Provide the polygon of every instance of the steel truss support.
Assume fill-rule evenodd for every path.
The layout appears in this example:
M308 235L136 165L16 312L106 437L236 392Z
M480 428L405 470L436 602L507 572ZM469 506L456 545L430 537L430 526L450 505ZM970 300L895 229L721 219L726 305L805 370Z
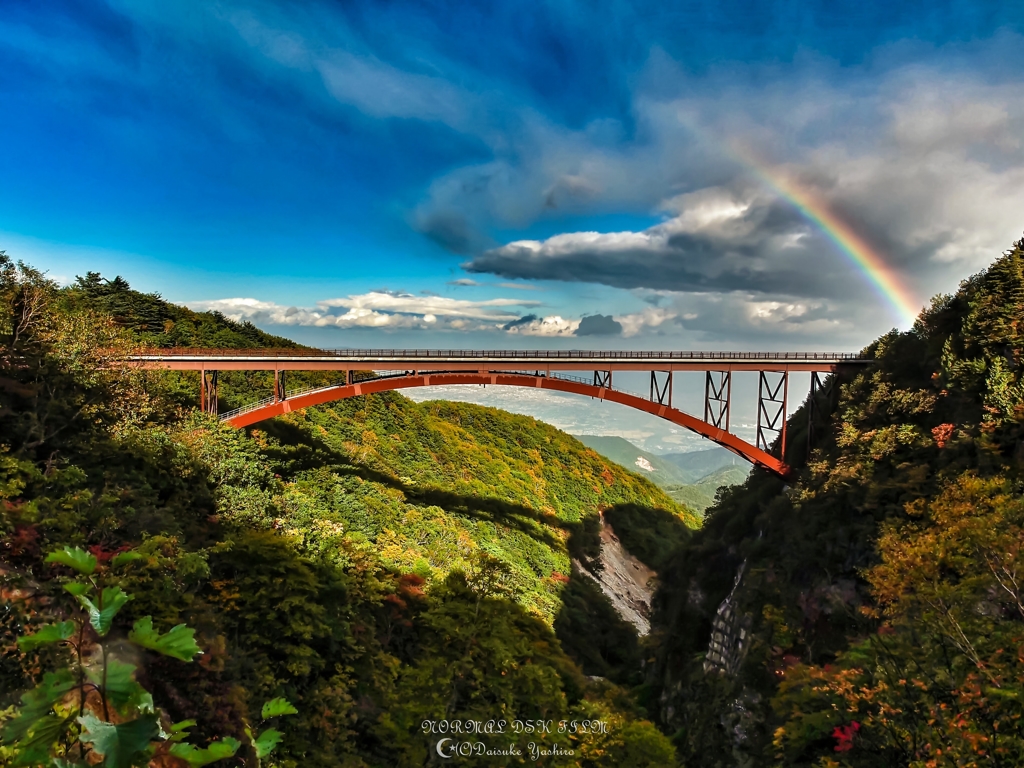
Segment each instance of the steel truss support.
M218 371L208 371L204 369L201 372L201 405L203 411L212 415L217 415L218 411Z
M596 371L595 369L593 382L596 387L612 388L612 371Z
M672 371L664 372L666 377L663 384L658 383L658 371L651 371L650 400L662 405L672 406Z
M812 372L810 382L810 392L808 400L807 417L807 451L809 456L814 444L815 438L815 427L820 417L821 411L818 399L825 386L820 377L818 372Z
M274 394L275 402L280 402L287 399L286 380L286 372L282 370L275 370Z
M731 372L725 371L708 371L706 375L704 421L720 429L729 430L731 397Z
M760 371L759 379L756 447L770 454L770 448L776 437L779 437L780 459L785 457L786 423L786 415L788 392L788 372L778 372ZM781 377L774 383L768 380L773 374Z

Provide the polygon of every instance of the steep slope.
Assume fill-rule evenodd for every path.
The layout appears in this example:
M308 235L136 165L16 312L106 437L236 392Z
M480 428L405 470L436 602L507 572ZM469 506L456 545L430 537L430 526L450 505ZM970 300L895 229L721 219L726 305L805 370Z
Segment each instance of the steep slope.
M611 602L617 613L633 625L641 636L648 634L650 629L650 604L656 573L627 551L610 525L602 521L600 534L601 542L600 558L602 566L600 577L593 576L594 580ZM584 575L591 575L589 571L583 570Z
M683 763L696 766L773 765L1017 765L1024 757L1018 723L1024 712L1024 657L1019 653L1024 621L1019 578L1024 530L1024 511L1020 502L1024 464L1024 240L982 273L964 282L955 296L938 296L909 333L890 332L866 350L878 363L867 371L840 372L819 405L832 415L815 429L819 439L810 456L805 456L806 407L792 418L789 461L800 473L790 485L756 470L708 512L704 527L678 549L655 601L656 662L650 668L665 730L676 733Z

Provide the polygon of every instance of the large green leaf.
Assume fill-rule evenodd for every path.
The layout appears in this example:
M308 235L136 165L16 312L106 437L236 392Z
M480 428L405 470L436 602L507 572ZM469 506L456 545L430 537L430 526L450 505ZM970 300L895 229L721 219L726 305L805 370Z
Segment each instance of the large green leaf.
M16 754L13 766L34 766L46 763L53 747L58 741L71 719L54 714L43 717L35 721L28 734L16 744Z
M93 752L104 757L103 765L107 768L130 768L134 765L145 765L148 761L148 750L150 743L160 731L156 716L152 715L116 725L103 721L89 713L77 718L83 727L79 740L92 746Z
M54 673L46 673L42 682L35 688L28 691L21 696L21 705L15 718L6 723L0 736L5 743L14 743L24 738L38 721L50 715L53 705L65 697L75 686L75 680L70 670L64 669Z
M262 759L272 751L283 738L283 734L279 731L275 729L268 729L259 735L252 743L258 758Z
M190 744L184 743L174 744L170 749L170 754L186 761L194 768L198 768L205 765L234 756L240 746L240 742L230 737L226 737L220 741L209 744L206 749L199 749Z
M151 617L147 616L135 622L132 630L129 634L129 640L139 646L185 661L191 661L195 655L203 653L194 641L194 630L183 624L178 625L162 635L153 629Z
M92 585L83 582L75 581L71 581L63 584L63 588L69 593L74 596L82 595L86 594L92 590Z
M85 575L90 575L95 571L97 560L95 556L85 551L78 547L71 547L65 546L62 550L58 550L51 553L47 556L45 562L50 563L57 563L65 565Z
M129 709L133 709L148 712L154 711L153 698L134 678L135 666L121 661L114 657L108 657L106 667L106 695L119 711L123 713ZM87 670L87 678L99 688L103 683L102 667L92 667Z
M278 697L267 702L263 705L261 715L264 720L279 716L297 714L297 709L286 699L282 697Z
M167 741L179 742L188 737L188 729L196 725L196 721L192 719L188 719L171 725L168 732L167 737Z
M44 626L36 633L18 638L17 645L22 652L28 652L42 645L64 641L72 637L76 628L76 624L72 620Z
M76 596L78 600L88 612L90 623L100 636L104 636L109 632L113 619L120 610L133 597L123 591L119 586L105 588L102 592L101 597L102 610L91 599L82 595Z

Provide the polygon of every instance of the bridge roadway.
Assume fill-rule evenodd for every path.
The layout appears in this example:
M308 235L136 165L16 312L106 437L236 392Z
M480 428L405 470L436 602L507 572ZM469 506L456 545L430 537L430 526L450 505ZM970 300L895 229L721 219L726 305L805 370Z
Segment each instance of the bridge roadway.
M792 472L785 462L789 373L811 372L811 391L808 400L808 446L812 443L822 382L819 375L842 367L867 365L872 361L853 353L668 351L521 350L378 350L255 349L237 350L175 348L147 350L129 358L140 367L198 371L200 375L201 405L206 412L218 414L217 372L237 370L274 372L274 389L270 397L223 415L222 420L238 429L296 410L341 399L420 386L487 384L540 388L613 401L671 421L715 442L756 465L785 478ZM730 432L732 377L734 372L756 372L759 376L756 437L754 445ZM673 408L673 372L705 371L704 419ZM299 392L286 392L285 372L296 371L346 371L343 383ZM643 397L612 387L613 371L650 372L650 397ZM593 382L559 375L561 371L593 371Z
M259 349L237 350L169 348L147 351L131 359L148 367L182 370L326 370L509 371L532 370L544 371L577 370L626 371L746 371L831 372L837 365L862 364L870 361L854 353L775 352L531 350L397 350L377 349L355 350Z

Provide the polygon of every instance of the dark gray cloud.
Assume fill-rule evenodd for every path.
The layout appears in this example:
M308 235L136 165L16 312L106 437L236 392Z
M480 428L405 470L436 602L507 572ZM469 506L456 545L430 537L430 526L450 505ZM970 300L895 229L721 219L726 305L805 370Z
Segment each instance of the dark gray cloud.
M419 217L414 225L424 235L442 247L454 253L464 255L469 254L482 246L485 242L481 235L467 220L464 216L453 210L435 211Z
M595 315L584 316L580 321L574 335L579 336L604 336L621 335L623 328L622 324L617 321L610 315L595 314Z
M530 314L521 317L515 320L510 321L502 326L502 330L507 331L522 326L526 326L539 320L538 316L534 314Z
M808 297L849 296L851 288L843 277L849 266L840 259L816 260L817 255L833 247L789 204L752 191L736 195L719 191L680 201L686 207L673 219L640 232L607 233L571 233L540 241L518 242L485 251L462 266L470 272L498 274L502 277L598 283L625 289L648 289L681 292L738 291ZM853 290L864 290L866 286L854 286Z

